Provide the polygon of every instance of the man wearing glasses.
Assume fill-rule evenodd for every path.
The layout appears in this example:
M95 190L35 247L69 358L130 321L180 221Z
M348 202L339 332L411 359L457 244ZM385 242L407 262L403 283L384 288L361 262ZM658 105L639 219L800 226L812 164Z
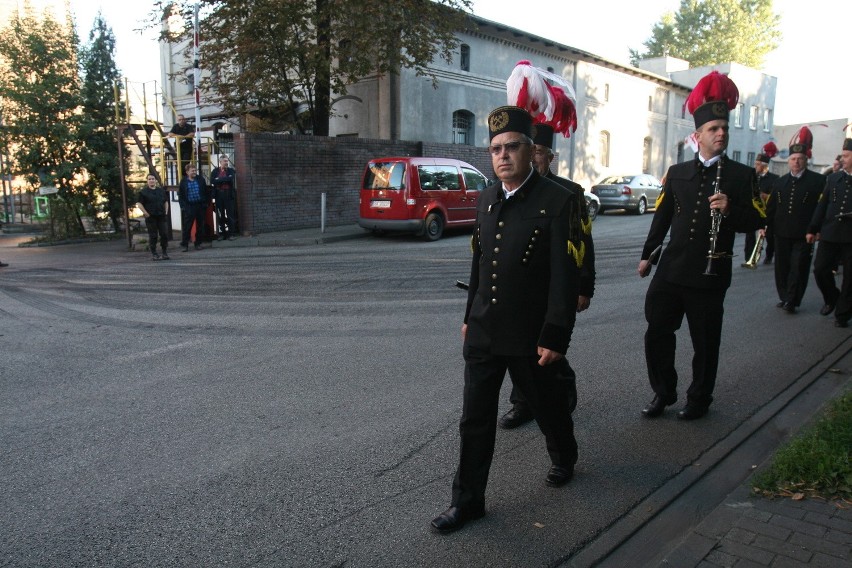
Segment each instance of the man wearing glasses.
M506 371L526 399L546 439L546 445L552 464L543 481L554 488L570 482L578 454L568 405L574 374L565 357L575 322L580 278L575 246L569 240L569 228L578 222L576 200L561 186L541 176L532 167L532 117L520 107L505 106L495 109L488 118L493 169L501 182L485 189L478 201L469 292L462 333L465 364L463 406L459 430L461 441L459 466L453 482L451 506L430 522L438 533L450 533L485 514L484 496L495 443L499 393Z

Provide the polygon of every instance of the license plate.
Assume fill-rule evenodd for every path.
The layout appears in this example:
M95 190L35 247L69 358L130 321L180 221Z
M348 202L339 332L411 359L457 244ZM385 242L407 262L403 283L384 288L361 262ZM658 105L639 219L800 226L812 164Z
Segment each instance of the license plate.
M391 200L374 200L372 201L371 202L371 207L374 208L390 208L391 204Z
M617 194L617 190L613 189L603 189L605 190L600 190L600 195L615 195Z

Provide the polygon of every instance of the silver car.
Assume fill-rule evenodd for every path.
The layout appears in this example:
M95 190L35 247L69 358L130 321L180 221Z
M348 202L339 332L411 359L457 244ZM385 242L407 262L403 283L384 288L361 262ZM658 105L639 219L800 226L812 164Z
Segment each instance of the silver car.
M592 187L591 192L600 199L599 213L609 209L625 209L635 214L643 215L649 207L654 207L657 198L661 192L662 186L659 180L648 174L638 174L636 175L618 175L608 176Z
M584 195L586 201L588 213L590 220L594 221L595 220L600 209L600 199L595 195L585 190Z

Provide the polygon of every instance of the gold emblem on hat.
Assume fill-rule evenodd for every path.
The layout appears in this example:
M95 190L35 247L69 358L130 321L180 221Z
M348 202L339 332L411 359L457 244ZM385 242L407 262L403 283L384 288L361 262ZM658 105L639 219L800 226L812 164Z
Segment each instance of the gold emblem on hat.
M712 107L712 112L714 116L723 117L727 116L728 111L726 103L715 103Z
M489 126L492 131L497 131L501 130L506 127L509 121L509 116L506 111L502 111L492 115L489 120Z

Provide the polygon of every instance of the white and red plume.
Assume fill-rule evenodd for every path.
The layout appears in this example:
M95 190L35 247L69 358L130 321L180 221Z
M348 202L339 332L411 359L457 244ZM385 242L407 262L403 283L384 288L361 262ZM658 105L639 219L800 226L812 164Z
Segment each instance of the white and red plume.
M507 96L508 104L523 108L528 111L536 123L542 123L551 126L554 131L569 137L577 128L576 96L572 87L563 77L533 66L527 59L518 62L507 80Z

